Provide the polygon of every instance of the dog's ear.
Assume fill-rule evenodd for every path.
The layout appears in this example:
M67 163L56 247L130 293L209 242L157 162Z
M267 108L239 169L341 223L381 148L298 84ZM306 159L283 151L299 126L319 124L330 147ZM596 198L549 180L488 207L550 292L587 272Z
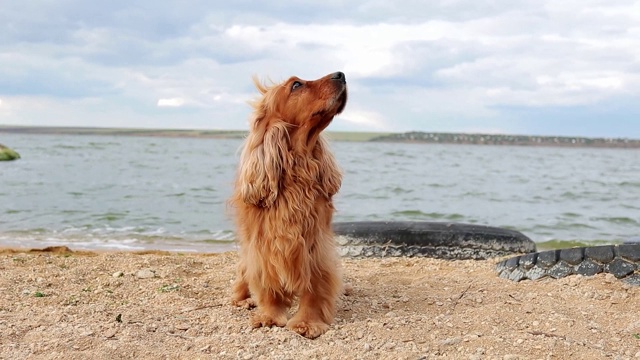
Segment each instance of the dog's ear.
M246 146L242 153L239 177L239 187L242 200L246 203L262 207L271 207L277 199L283 168L286 168L288 160L289 138L285 122L271 125L263 131L257 131L251 134Z
M320 136L314 147L313 154L314 158L318 160L319 164L319 177L318 182L324 192L326 197L330 199L337 193L341 186L342 178L341 172L334 157L328 148L328 144L324 138Z

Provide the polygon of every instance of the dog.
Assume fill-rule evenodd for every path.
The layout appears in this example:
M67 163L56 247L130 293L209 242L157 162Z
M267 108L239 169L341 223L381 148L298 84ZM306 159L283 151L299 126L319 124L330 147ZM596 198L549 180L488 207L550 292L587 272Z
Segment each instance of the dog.
M336 72L313 81L292 77L282 83L266 86L254 78L254 82L262 97L254 103L249 134L243 145L233 194L230 201L234 211L239 249L237 276L232 291L232 303L237 306L257 307L250 320L252 327L285 327L307 338L315 338L327 331L335 318L337 298L343 288L340 266L331 225L334 211L333 198L341 186L342 174L321 133L345 107L347 102L347 87L344 73ZM296 299L298 303L297 311L290 319L288 311Z

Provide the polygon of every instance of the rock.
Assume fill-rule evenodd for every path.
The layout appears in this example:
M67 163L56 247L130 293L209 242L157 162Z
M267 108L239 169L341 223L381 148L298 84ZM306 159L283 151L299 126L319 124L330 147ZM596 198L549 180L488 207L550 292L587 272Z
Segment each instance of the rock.
M455 337L451 338L448 338L439 342L444 346L450 346L459 344L462 340L460 337Z
M154 270L147 269L143 269L136 272L136 277L140 279L145 279L154 278L156 275Z
M109 328L111 329L108 329L104 332L103 336L108 339L115 337L116 333L117 333L117 329L113 328Z
M19 154L13 150L1 144L0 145L0 161L8 161L15 160L20 158Z
M125 274L121 271L117 271L119 272L115 272L111 275L115 278L121 277Z

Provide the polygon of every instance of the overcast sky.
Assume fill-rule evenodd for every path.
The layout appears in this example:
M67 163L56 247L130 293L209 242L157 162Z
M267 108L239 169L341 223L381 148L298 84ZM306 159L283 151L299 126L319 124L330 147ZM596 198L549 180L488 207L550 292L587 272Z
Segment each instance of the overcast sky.
M0 7L0 124L117 127L224 129L246 129L250 109L246 102L257 95L250 78L254 75L279 81L294 75L310 80L338 70L346 72L351 99L344 114L335 119L330 131L442 131L558 135L640 137L640 1L540 0L496 0L382 1L378 0L268 1L136 1L24 0L4 1Z

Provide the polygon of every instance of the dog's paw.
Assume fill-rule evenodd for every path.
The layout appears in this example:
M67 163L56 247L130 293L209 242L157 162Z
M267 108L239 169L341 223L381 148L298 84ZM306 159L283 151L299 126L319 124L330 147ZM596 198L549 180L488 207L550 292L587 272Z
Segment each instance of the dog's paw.
M292 319L287 323L286 328L299 334L310 339L314 339L323 334L329 329L329 325L325 323L321 322L313 322L301 321Z
M266 327L270 327L274 326L283 327L287 324L287 317L286 313L274 316L269 314L267 314L260 312L256 312L251 316L250 323L253 328Z
M251 298L245 298L247 299L239 300L233 299L231 302L232 305L246 309L251 309L255 307L256 307L256 305L255 301Z

